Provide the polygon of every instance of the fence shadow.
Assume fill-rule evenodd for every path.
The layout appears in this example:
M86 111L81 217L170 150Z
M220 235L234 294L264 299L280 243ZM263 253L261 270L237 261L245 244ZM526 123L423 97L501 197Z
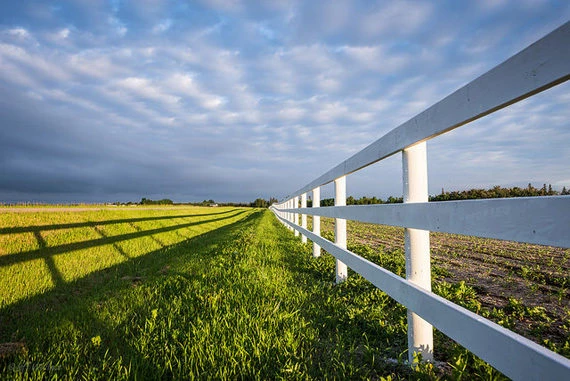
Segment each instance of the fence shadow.
M11 265L18 263L26 262L31 260L52 257L56 255L63 254L72 251L85 249L103 245L112 244L119 242L172 231L184 228L201 225L233 218L241 214L245 213L245 211L242 211L228 216L205 220L146 230L138 230L137 232L124 234L115 236L103 236L102 238L72 243L49 247L46 246L45 241L41 236L40 231L35 231L34 234L41 248L24 252L8 254L0 256L0 267ZM165 246L161 242L160 246Z
M247 211L234 209L226 212L210 214L212 216L223 215L222 217L208 219L152 229L147 230L143 230L138 227L135 228L136 232L113 236L107 236L102 230L98 228L100 222L102 225L114 223L119 220L114 220L95 222L93 228L102 238L49 247L42 235L42 230L33 230L34 236L38 243L39 248L25 252L7 254L0 256L0 267L8 266L38 259L43 259L50 276L53 284L56 289L65 284L64 276L61 271L57 268L54 258L55 256L78 250L86 249L111 244L120 255L128 260L131 259L117 243L143 237L150 237L163 249L169 247L152 235L178 230L184 228L217 222L238 217ZM131 220L143 221L167 219L169 217L129 219L120 220L123 224L126 221L133 226L137 226ZM91 223L81 223L81 227L91 226ZM49 231L50 225L45 225L41 228ZM209 214L203 214L197 216L210 216ZM180 234L181 238L188 239Z
M215 249L222 243L232 239L234 234L247 224L252 223L258 218L260 211L242 211L234 216L247 214L239 220L198 235L176 244L168 246L167 250L161 248L149 253L92 273L84 277L68 283L59 283L48 292L19 301L0 310L0 342L23 342L32 352L40 350L44 343L35 341L39 320L43 331L55 332L60 324L71 324L82 338L88 340L96 336L122 329L99 318L94 312L101 300L107 300L124 294L125 290L147 283L151 285L166 280L166 276L182 278L186 281L202 281L201 274L183 273L176 271L176 264L185 263L189 257L201 256L206 264L221 254ZM134 366L144 370L145 374L162 374L165 370L159 370L128 338L121 335L113 335L113 341L105 343L105 348L118 357L126 358ZM87 353L95 363L105 357L94 348L92 353ZM145 307L141 306L132 311L134 316L143 314ZM57 373L67 371L56 366ZM163 271L171 265L175 268L170 271ZM120 324L131 324L129 320Z
M39 225L16 227L12 227L0 228L0 234L11 234L32 232L34 234L39 231L50 230L70 229L75 228L90 227L126 223L131 223L164 220L168 220L185 218L204 217L225 214L235 211L235 209L231 209L229 210L215 213L199 214L178 215L168 216L146 217L125 219L121 219L97 221L93 221L73 223L63 224Z
M97 299L103 297L107 299L110 295L117 294L141 281L142 277L138 276L143 269L150 277L163 275L162 269L171 261L183 261L186 256L205 255L206 260L215 258L218 254L209 250L215 248L219 242L227 240L231 233L240 226L257 218L259 212L254 211L249 213L245 218L195 236L173 245L168 246L166 251L162 248L115 265L95 271L83 277L70 282L58 282L56 286L48 291L16 302L0 309L0 341L10 340L12 332L25 331L26 322L35 321L38 317L32 316L39 313L47 325L58 318L60 311L70 309L70 305L76 305L82 308L86 308ZM243 210L235 216L247 212Z

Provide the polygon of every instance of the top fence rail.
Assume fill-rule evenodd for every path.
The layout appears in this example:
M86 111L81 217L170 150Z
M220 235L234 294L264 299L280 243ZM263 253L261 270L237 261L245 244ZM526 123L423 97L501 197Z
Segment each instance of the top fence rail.
M551 33L505 61L393 130L308 184L287 197L287 199L303 194L390 156L406 148L430 139L494 112L570 79L570 23L569 21Z

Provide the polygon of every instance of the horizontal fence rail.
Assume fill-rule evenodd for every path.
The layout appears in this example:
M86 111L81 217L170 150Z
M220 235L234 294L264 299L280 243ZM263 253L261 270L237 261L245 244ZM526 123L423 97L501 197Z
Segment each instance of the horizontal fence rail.
M433 359L433 326L513 379L570 379L570 360L441 297L431 293L429 231L450 233L570 248L570 196L428 202L426 141L566 81L570 78L570 21L559 28L398 127L278 203L271 206L271 210L285 226L314 243L313 256L318 257L322 248L333 255L337 260L336 281L341 282L346 279L348 266L408 308L408 359L413 363L416 354L429 361ZM406 280L346 249L346 220L405 227ZM346 206L346 175L402 151L403 187L404 193L403 204ZM335 207L320 207L320 187L335 181ZM320 217L335 218L335 243L320 237ZM306 229L306 215L313 215L313 232ZM313 192L313 207L306 208L307 192ZM302 227L298 224L300 213Z
M570 247L570 205L569 198L564 196L550 196L546 197L528 197L508 199L491 199L421 203L362 205L312 208L282 209L285 211L315 216L338 218L363 222L474 236L562 247Z

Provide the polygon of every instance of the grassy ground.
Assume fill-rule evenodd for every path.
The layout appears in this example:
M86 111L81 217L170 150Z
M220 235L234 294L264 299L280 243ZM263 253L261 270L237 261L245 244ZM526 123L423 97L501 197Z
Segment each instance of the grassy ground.
M442 233L431 233L432 279L434 292L490 319L570 359L570 249L527 244ZM405 276L404 241L403 228L347 221L348 248L355 252L401 276ZM333 240L334 219L322 218L322 235Z
M167 247L241 219L246 214L246 210L199 208L176 209L172 208L152 209L139 208L133 209L117 209L113 210L92 208L82 209L61 207L55 212L43 212L33 207L33 212L0 213L0 307L1 308L23 299L49 290L84 277L89 274L126 262L132 259Z
M0 277L0 299L0 379L233 379L237 378L288 379L434 379L439 377L497 379L502 375L436 331L437 359L449 363L436 369L430 363L411 369L400 362L407 358L406 310L359 276L352 274L344 284L334 285L334 259L328 254L317 259L311 258L312 246L302 244L266 210L195 208L180 210L164 209L154 210L83 211L79 212L0 214ZM397 267L400 260L371 248L367 254L389 267ZM465 304L477 301L466 291L451 285L450 298Z

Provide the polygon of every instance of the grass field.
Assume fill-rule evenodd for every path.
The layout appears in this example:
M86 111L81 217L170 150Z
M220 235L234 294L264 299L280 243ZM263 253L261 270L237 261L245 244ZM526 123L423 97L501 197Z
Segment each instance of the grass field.
M312 259L312 245L304 245L279 223L268 210L190 207L142 209L136 208L42 211L0 213L0 379L182 379L209 378L310 379L417 379L458 378L501 379L499 373L439 333L435 335L436 359L445 363L435 367L428 363L412 369L400 363L407 358L406 310L359 276L351 274L347 282L334 286L334 259L329 255ZM472 309L481 303L474 289L466 284L440 282L451 273L442 268L435 290ZM349 243L365 255L397 272L401 262L396 248L364 247L360 239Z

